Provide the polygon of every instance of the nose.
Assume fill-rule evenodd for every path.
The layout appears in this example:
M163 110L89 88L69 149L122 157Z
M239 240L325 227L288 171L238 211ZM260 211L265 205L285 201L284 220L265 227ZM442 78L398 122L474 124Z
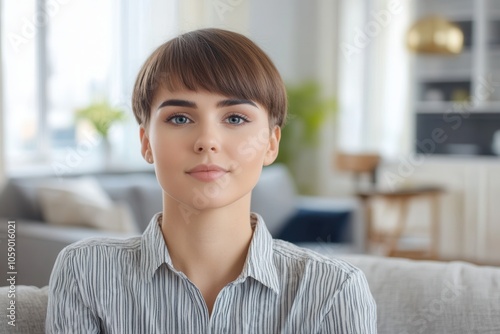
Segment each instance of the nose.
M198 137L194 145L194 149L196 153L202 153L211 152L216 153L220 151L220 144L219 140L216 135L215 129L204 128Z

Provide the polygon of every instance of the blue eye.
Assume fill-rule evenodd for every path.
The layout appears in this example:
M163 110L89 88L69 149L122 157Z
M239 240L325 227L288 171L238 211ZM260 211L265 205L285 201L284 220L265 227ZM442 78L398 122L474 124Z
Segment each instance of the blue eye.
M190 119L187 117L183 115L173 115L167 119L167 122L170 122L176 125L182 125L190 123Z
M249 121L246 117L242 115L238 115L234 114L235 115L229 115L231 116L227 117L227 122L232 125L240 125L246 122L250 122Z

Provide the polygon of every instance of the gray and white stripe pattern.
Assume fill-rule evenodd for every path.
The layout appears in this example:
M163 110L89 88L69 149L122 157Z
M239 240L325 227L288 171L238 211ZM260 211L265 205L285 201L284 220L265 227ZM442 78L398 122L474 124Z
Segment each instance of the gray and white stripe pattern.
M277 333L303 334L320 333L376 333L376 306L363 272L342 260L328 258L281 240L273 240L260 216L253 213L254 234L243 270L240 276L222 289L217 298L210 317L202 295L195 285L182 273L174 269L159 226L160 215L156 214L142 236L125 239L94 238L81 241L68 246L59 254L51 276L46 326L46 333L149 333L210 334Z

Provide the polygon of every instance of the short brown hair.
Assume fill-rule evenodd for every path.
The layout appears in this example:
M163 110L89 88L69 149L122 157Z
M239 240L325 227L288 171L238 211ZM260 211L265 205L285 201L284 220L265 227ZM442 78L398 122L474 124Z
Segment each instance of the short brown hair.
M151 54L142 67L135 82L132 99L132 106L135 117L139 124L148 125L151 113L152 102L158 86L162 85L169 90L173 91L181 89L186 89L194 91L201 89L227 96L251 100L256 102L265 107L268 112L270 126L277 125L283 127L287 112L287 101L285 85L277 69L269 58L258 46L245 36L234 32L212 28L192 31L181 35L161 45Z

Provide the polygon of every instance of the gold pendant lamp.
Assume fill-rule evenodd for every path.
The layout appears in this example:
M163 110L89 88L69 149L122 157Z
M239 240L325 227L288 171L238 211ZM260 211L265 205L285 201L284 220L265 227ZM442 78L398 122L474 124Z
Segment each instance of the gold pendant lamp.
M459 26L439 16L430 16L421 19L414 23L407 34L407 45L410 50L417 53L434 54L451 55L458 54L462 51L464 42L464 36L462 31Z

